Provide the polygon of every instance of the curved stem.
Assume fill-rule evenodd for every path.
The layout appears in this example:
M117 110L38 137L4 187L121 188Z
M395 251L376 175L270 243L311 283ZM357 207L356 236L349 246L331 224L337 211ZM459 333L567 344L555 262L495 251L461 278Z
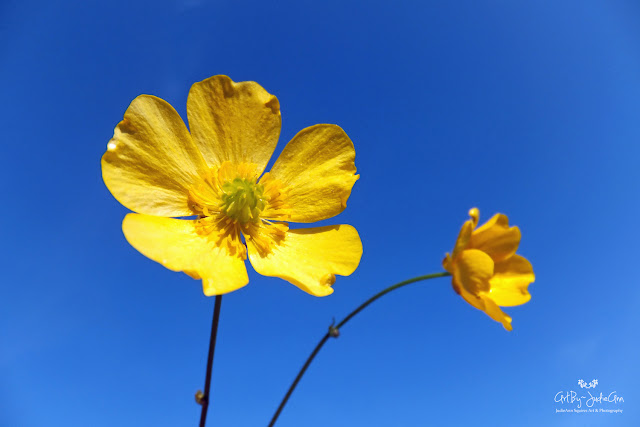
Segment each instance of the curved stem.
M215 303L212 324L206 372L204 393L198 392L197 397L198 402L202 405L201 415L199 427L205 427L210 397L210 392L211 378L216 341L221 305L222 295L217 295L215 298Z
M335 326L331 325L328 331L320 340L308 358L296 377L283 398L277 410L269 423L268 427L273 427L283 409L294 390L307 369L318 353L330 337L337 337L339 334L339 329L343 326L356 315L372 303L378 299L394 290L416 282L436 278L450 276L451 274L447 272L440 272L416 277L400 282L385 289L379 292L360 305Z

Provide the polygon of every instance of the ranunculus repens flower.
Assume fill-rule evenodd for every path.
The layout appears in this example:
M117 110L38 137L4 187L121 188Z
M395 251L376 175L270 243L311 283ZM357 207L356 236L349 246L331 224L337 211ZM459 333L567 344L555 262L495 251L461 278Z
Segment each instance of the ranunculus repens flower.
M502 214L497 214L478 228L479 212L476 207L468 211L471 219L465 222L460 232L452 254L447 253L442 265L452 276L452 284L455 291L469 303L503 325L505 329L512 330L511 318L501 310L499 306L514 306L523 304L529 301L531 297L527 288L535 279L532 267L529 261L516 253L520 242L521 235L518 227L509 227L508 218Z
M277 144L281 127L280 105L277 99L255 82L234 82L227 76L215 76L192 85L187 103L189 130L176 111L165 100L149 95L142 95L133 100L117 127L102 159L102 171L105 184L118 201L135 212L126 215L122 226L125 237L139 252L175 271L183 271L194 278L202 280L204 293L209 296L227 293L248 284L248 277L244 261L248 257L258 274L283 278L312 295L323 296L332 293L335 275L349 275L357 268L362 254L362 245L357 231L348 224L289 230L290 222L309 223L333 217L344 210L353 185L357 179L354 146L344 131L336 125L322 124L302 129L287 145L268 174L263 172Z

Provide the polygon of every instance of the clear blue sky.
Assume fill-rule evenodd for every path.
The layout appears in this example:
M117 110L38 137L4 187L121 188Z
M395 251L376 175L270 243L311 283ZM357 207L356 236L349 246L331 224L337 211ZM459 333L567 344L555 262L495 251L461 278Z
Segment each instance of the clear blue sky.
M456 296L447 278L415 285L388 295L353 320L321 353L280 417L279 427L473 425L509 426L640 425L640 288L637 274L640 201L640 5L635 1L354 1L237 2L207 0L66 2L5 0L0 4L1 166L2 222L0 324L0 425L25 427L78 426L196 426L200 413L192 395L203 383L213 298L203 296L200 283L146 259L127 244L119 227L126 212L101 182L100 157L130 101L143 92L168 100L184 118L189 85L216 74L256 81L280 99L283 125L278 152L299 129L318 123L338 123L355 143L359 175L346 211L327 223L350 223L358 229L365 247L361 265L354 275L336 280L334 295L316 299L279 279L262 277L249 268L250 285L223 298L209 426L265 426L292 378L333 317L340 318L373 293L402 279L441 270L440 260L451 248L470 207L479 207L482 221L501 211L523 231L520 253L532 261L537 277L529 304L509 309L515 331L510 333ZM578 379L600 381L596 391L615 391L624 398L623 414L556 414L555 393L576 388Z

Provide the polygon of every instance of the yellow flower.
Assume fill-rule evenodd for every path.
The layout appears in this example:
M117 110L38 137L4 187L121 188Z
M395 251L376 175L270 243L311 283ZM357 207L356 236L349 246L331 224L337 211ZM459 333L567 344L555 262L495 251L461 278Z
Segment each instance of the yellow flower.
M117 126L102 159L102 171L105 184L118 201L135 212L127 215L123 222L123 232L129 243L144 255L175 271L183 271L195 279L202 279L204 294L209 295L225 294L246 285L248 278L244 261L248 256L255 270L262 275L281 277L313 295L324 296L332 293L335 275L350 275L358 266L363 251L358 232L349 224L290 230L286 222L308 223L330 218L342 212L356 179L355 152L352 142L342 129L336 125L322 124L302 129L286 146L270 172L262 174L276 146L280 134L281 118L278 99L254 82L234 82L226 76L215 76L192 85L187 102L188 129L178 114L165 100L144 94L134 99ZM198 216L193 219L174 219L188 216Z
M477 228L479 213L477 207L468 211L471 219L465 222L459 234L452 255L447 253L442 265L452 276L453 289L473 306L489 315L493 319L502 323L505 329L512 330L511 319L498 307L520 305L529 301L531 296L526 288L536 279L529 261L516 253L521 237L519 227L509 227L507 216L498 213L483 225Z

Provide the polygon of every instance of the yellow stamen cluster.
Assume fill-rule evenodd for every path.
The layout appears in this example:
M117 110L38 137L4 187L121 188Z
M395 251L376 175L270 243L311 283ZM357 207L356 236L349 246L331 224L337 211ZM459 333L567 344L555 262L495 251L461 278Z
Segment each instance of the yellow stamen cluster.
M201 217L198 222L198 234L214 237L216 245L224 247L232 254L237 254L246 260L246 248L241 238L242 234L253 241L260 252L268 253L285 238L288 227L286 223L277 223L271 221L287 221L290 217L290 210L286 202L286 191L278 180L272 179L269 173L264 174L261 180L257 182L256 165L244 163L236 165L225 161L219 168L213 168L195 184L189 193L189 204L194 214Z
M246 248L242 240L242 234L241 227L233 220L221 214L214 216L200 218L196 223L196 231L199 235L206 236L217 246L225 248L229 254L240 256L243 260L247 257L246 252Z
M240 178L236 178L232 181L223 183L222 188L221 200L222 199L221 211L227 216L238 221L242 224L249 222L258 222L260 218L260 214L265 207L265 198L263 192L263 186L252 181Z
M259 184L263 186L263 190L264 196L268 202L265 207L261 217L274 221L286 221L290 220L291 214L291 210L289 206L286 202L287 198L287 194L285 189L281 182L272 178L271 174L268 172L261 177Z
M262 255L266 255L270 253L274 247L280 244L285 239L289 226L285 223L278 223L266 222L260 226L250 226L246 233L245 231L245 236L253 242L258 250Z
M254 190L251 187L256 185L257 178L256 165L252 164L242 163L236 166L227 160L218 168L211 168L193 187L189 193L189 204L193 212L197 215L207 217L222 213L226 214L223 208L230 209L235 215L239 215L243 209L237 206L230 206L233 201L237 198L241 198L242 194L236 194L234 197L234 188L242 193L242 188L235 188L234 181L246 183L246 191L250 193ZM226 202L222 197L226 196Z

